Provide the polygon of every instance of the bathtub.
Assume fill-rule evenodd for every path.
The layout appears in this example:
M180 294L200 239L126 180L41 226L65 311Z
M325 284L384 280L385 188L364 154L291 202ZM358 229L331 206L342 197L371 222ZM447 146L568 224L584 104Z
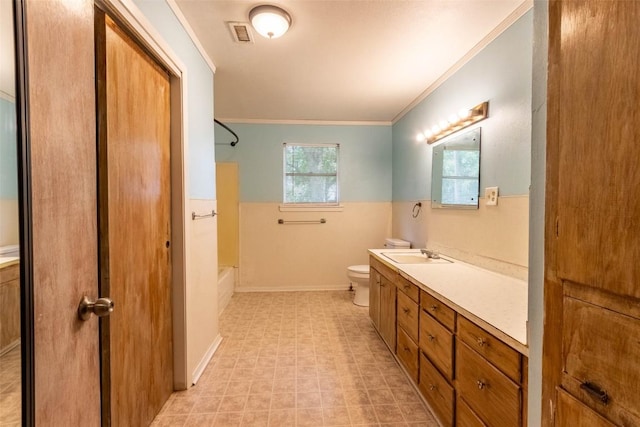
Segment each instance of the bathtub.
M235 286L236 268L227 266L220 266L218 270L218 314L222 313L230 301L233 294Z

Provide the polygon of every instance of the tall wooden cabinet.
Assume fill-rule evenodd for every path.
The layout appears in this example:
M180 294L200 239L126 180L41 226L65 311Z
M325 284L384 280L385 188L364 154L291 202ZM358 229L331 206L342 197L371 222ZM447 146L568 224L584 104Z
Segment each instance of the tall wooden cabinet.
M640 311L640 166L640 40L638 29L640 18L640 1L552 1L549 5L549 45L545 257L545 314L543 380L543 424L568 426L577 423L575 417L588 417L599 425L640 425Z

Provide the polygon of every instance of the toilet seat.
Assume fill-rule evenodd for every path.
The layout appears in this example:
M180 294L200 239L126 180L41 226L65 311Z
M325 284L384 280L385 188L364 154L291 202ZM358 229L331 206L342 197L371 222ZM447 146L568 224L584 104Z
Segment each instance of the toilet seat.
M348 277L352 279L368 279L370 270L369 269L369 265L354 265L348 267L347 272Z

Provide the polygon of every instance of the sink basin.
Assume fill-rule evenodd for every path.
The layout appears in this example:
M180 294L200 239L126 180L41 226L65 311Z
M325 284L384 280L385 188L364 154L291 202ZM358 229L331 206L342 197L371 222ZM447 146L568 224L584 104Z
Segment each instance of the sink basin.
M453 262L442 258L429 258L424 254L417 252L382 252L381 254L389 259L394 262L400 264L447 264Z

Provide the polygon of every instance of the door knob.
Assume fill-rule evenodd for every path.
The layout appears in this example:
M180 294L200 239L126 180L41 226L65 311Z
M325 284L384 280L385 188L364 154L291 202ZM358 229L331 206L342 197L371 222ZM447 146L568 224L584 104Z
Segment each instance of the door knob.
M91 301L86 295L82 299L78 308L78 315L80 319L85 321L89 319L92 313L98 317L102 317L107 316L113 311L114 307L114 303L111 299L107 298L100 298L95 301Z

